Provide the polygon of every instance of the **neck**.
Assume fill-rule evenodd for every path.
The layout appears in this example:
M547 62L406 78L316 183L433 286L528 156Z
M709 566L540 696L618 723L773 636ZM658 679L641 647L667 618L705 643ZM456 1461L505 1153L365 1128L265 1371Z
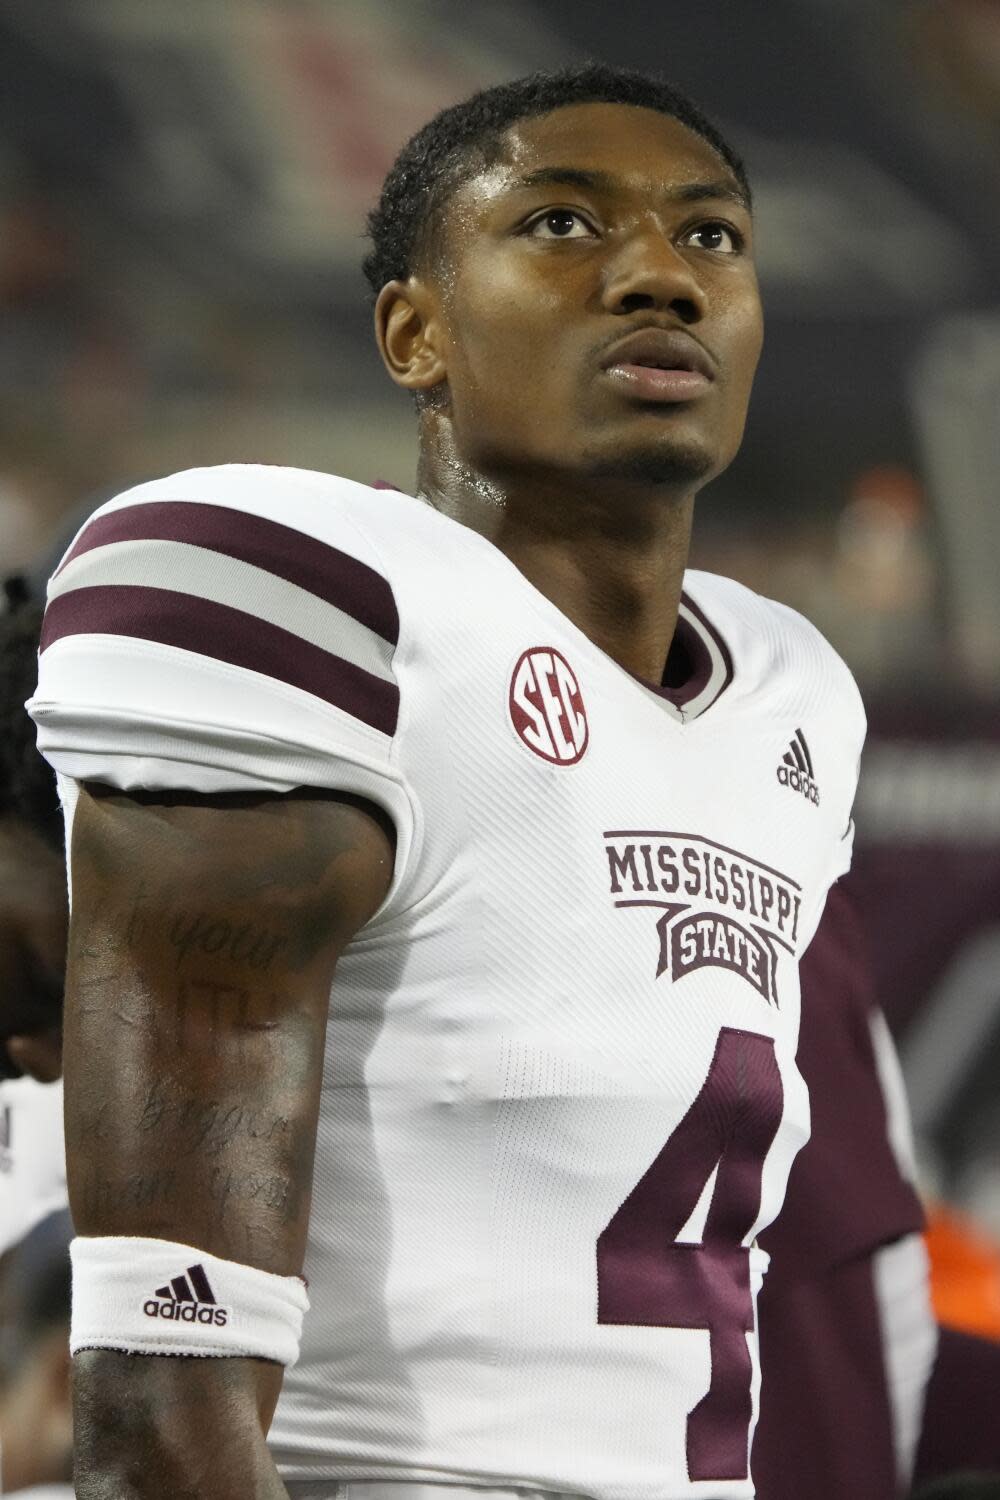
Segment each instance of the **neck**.
M564 474L487 477L467 466L456 452L447 425L423 440L418 477L418 493L436 508L484 536L506 556L525 577L599 647L622 667L647 681L659 683L676 627L693 517L694 485L681 492L611 477L570 479Z

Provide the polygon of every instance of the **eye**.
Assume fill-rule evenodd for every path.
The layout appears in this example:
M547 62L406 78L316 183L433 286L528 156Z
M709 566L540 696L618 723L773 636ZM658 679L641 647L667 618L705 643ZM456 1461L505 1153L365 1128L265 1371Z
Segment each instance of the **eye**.
M594 231L581 214L576 211L561 208L549 209L529 222L525 227L524 233L531 237L544 240L565 239L577 239L593 237Z
M743 250L744 242L743 236L731 226L720 222L707 222L699 225L687 233L683 240L685 244L695 243L697 248L717 253L736 254Z

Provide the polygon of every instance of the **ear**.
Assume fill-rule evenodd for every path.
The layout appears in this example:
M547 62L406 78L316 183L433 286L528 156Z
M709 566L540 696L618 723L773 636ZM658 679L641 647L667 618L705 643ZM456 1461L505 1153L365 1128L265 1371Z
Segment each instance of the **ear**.
M383 361L391 377L397 384L410 391L428 391L446 379L447 371L442 348L443 342L442 326L429 289L415 276L404 282L395 280L387 284L379 294L375 309L375 326L376 338Z

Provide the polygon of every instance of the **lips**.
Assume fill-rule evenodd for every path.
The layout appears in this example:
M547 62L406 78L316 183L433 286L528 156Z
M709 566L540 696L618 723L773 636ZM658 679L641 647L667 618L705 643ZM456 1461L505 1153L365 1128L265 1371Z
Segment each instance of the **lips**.
M644 409L650 405L685 408L691 402L699 400L711 390L716 374L715 364L701 344L683 330L647 328L629 334L615 342L604 355L602 365L603 376L626 399Z
M710 381L714 380L716 372L713 362L701 344L690 335L680 330L647 328L628 335L613 344L600 362L604 370L636 368L683 371L699 375Z

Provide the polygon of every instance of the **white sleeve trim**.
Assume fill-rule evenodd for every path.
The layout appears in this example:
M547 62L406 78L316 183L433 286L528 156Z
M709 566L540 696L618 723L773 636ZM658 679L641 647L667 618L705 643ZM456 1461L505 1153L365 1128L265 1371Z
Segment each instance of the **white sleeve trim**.
M174 647L117 636L94 635L57 641L43 654L38 690L27 706L38 728L38 749L59 774L76 782L95 780L124 790L189 790L206 794L235 791L287 792L304 785L359 795L385 809L397 832L396 860L389 894L373 921L399 908L417 865L423 834L416 795L390 755L391 738L334 706L249 669L231 667ZM176 710L182 705L204 702L206 715L195 721ZM106 703L108 681L121 688L119 705ZM125 705L143 704L141 712Z
M901 1493L909 1491L922 1426L926 1389L937 1352L938 1331L930 1300L928 1254L921 1234L912 1234L878 1250L873 1257L873 1274L882 1335L883 1355L897 1470Z

